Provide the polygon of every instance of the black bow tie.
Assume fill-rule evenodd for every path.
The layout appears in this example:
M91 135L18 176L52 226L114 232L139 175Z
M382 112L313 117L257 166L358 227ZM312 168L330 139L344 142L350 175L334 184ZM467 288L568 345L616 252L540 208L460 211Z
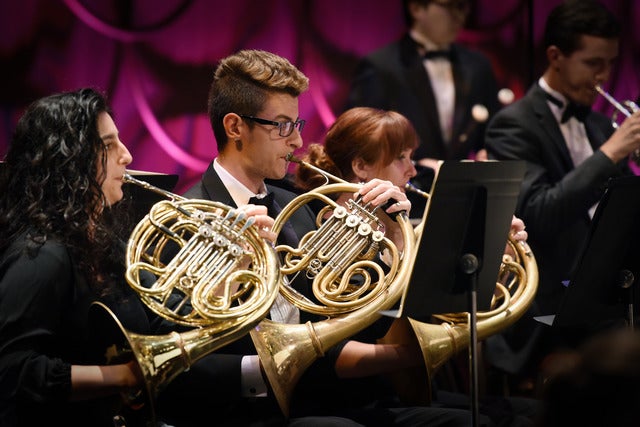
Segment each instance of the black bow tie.
M571 117L575 117L575 118L583 123L586 118L591 112L591 106L579 104L572 101L569 101L565 108L561 117L561 123L566 123ZM556 98L550 94L546 93L547 98L553 103L560 108L563 108L564 105L562 101Z
M423 58L427 60L436 59L442 59L451 60L452 58L452 54L451 50L433 50L431 51L427 51L423 56Z
M274 215L274 204L273 206L274 192L270 192L264 196L260 198L256 196L251 197L248 202L249 204L260 205L266 206L268 210L268 214L273 217L274 217L278 214Z
M268 214L271 218L275 219L281 211L282 209L274 199L274 193L270 191L267 195L261 198L254 196L249 199L249 204L260 205L267 206ZM277 238L277 244L285 244L295 249L298 245L299 241L295 231L290 221L288 221L283 225L282 229Z
M565 109L561 118L561 123L565 123L567 121L572 117L574 117L582 123L591 112L591 107L589 106L578 104L573 102L569 102L569 103Z

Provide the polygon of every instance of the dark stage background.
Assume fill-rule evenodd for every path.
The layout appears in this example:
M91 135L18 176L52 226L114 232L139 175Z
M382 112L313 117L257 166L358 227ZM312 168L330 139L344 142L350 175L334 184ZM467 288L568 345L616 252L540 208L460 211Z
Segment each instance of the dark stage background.
M302 136L306 144L321 141L324 132L342 110L357 61L365 54L399 37L404 30L400 0L373 1L369 0L212 0L0 0L0 149L0 158L4 156L13 127L26 105L37 97L90 85L103 90L109 97L122 138L134 156L133 168L180 175L178 193L196 180L216 153L215 141L206 116L206 98L214 67L219 59L240 49L253 48L268 50L286 57L310 77L310 90L300 98L300 116L308 121ZM543 24L549 11L559 1L525 0L476 0L460 42L483 50L491 59L501 87L510 88L518 99L545 65L539 47ZM636 99L640 93L639 71L640 2L632 0L603 0L622 21L623 35L620 58L607 89L618 99ZM609 114L613 109L600 99L594 108Z

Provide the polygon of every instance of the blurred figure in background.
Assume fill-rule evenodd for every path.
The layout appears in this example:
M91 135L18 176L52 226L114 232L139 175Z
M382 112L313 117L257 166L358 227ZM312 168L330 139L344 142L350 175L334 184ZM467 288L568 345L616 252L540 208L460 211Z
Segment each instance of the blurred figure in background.
M498 369L510 374L513 385L530 391L536 382L540 361L553 349L568 345L566 337L561 337L550 328L534 320L534 316L556 315L561 305L567 284L572 276L591 227L591 220L597 204L604 193L609 179L631 173L628 164L628 155L640 147L640 112L628 117L615 132L609 117L590 110L599 96L594 87L608 81L619 50L620 25L616 17L599 2L590 0L568 0L554 8L547 19L544 32L547 66L543 74L523 98L498 112L488 125L485 139L489 157L498 160L526 160L526 171L515 213L527 224L530 246L535 254L540 273L540 282L535 303L527 314L507 332L488 341L495 351L488 352L488 360ZM571 336L573 342L579 337Z
M538 426L543 427L562 427L572 425L591 427L610 425L615 426L640 426L640 386L640 334L626 330L621 330L595 336L589 340L577 351L568 352L557 358L552 369L552 377L545 383L542 415ZM597 404L590 408L591 403Z
M408 118L416 129L420 142L413 156L418 168L418 175L415 179L417 186L423 190L429 189L438 160L457 160L471 158L486 159L486 153L483 148L483 132L487 119L499 109L497 82L489 60L482 53L466 48L455 41L466 20L470 7L469 0L403 0L407 32L402 38L367 55L360 63L353 81L347 107L364 106L396 111ZM421 215L424 202L418 198L412 198L416 217Z

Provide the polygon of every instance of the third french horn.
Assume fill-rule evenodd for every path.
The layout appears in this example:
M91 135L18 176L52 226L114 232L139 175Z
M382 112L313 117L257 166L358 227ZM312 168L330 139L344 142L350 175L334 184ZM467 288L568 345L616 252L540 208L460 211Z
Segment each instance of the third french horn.
M423 357L425 370L407 370L394 376L396 388L403 399L409 404L428 404L431 399L431 381L437 370L453 356L469 346L471 333L469 324L470 316L466 311L459 313L446 313L433 315L433 323L422 322L409 318L397 319L390 332L382 341L388 343L413 342L419 347ZM504 254L496 282L496 286L489 311L477 313L477 340L481 340L503 331L522 317L534 301L538 286L538 270L534 255L527 243L514 240L510 235L507 240L508 249ZM419 239L424 222L416 226L416 233ZM426 378L420 379L415 375L426 374Z

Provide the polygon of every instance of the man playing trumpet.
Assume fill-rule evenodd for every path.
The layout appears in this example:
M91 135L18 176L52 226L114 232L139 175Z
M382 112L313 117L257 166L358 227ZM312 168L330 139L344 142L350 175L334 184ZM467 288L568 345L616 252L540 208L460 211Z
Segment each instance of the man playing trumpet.
M597 1L565 1L553 10L548 17L544 33L544 43L548 64L544 73L523 98L499 112L488 125L485 142L490 158L501 160L526 160L527 170L515 213L527 224L530 245L536 256L540 272L540 283L532 315L550 315L558 312L568 281L572 274L591 225L591 218L610 178L630 173L627 163L628 156L640 146L640 113L631 114L615 131L609 118L590 110L598 95L596 88L608 79L618 54L620 26L615 17ZM529 315L519 322L527 330L512 334L518 337L510 341L514 354L491 361L508 373L526 374L527 362L534 373L540 359L550 346L532 344L534 337L546 336L550 329L537 324ZM539 356L527 355L531 348L543 349Z

